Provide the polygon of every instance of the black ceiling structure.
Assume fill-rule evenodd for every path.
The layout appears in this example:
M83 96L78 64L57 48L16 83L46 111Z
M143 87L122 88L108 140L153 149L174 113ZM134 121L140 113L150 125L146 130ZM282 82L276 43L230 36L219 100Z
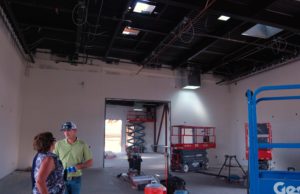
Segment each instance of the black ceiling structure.
M300 45L300 0L294 0L161 0L59 0L1 0L1 6L5 13L20 42L25 53L29 55L32 62L37 52L47 52L52 55L66 58L72 65L88 63L88 59L97 59L110 63L122 65L120 62L127 62L135 64L142 68L166 68L174 70L185 69L191 69L224 77L224 81L231 81L275 66L299 57ZM258 24L278 29L278 33L265 38L243 35L247 30ZM155 6L153 13L137 13L133 11L137 2L143 2ZM127 35L122 33L126 26L138 31L138 35ZM226 22L217 19L222 15L230 17Z

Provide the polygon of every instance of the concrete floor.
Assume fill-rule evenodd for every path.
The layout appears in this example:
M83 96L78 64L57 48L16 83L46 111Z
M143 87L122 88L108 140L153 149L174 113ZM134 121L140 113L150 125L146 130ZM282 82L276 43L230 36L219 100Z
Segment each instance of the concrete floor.
M84 171L82 187L82 194L140 194L144 192L132 189L129 183L120 178L115 177L120 173L127 171L128 165L125 155L119 155L113 159L105 160L105 169L89 169ZM189 190L190 194L242 194L247 194L246 190L242 183L229 183L225 180L221 178L217 178L213 176L205 175L197 173L181 173L177 172L172 174L182 178L187 182L186 188ZM29 172L16 171L0 180L0 194L31 194L31 181ZM158 174L164 177L164 157L160 154L142 154L143 161L142 165L143 173L147 175L151 175Z

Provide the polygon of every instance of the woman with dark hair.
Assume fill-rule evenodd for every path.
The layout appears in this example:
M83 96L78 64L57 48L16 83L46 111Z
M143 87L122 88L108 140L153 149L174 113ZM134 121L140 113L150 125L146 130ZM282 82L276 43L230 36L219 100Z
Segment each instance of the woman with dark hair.
M64 180L63 176L64 172L63 166L61 162L56 155L52 152L54 149L56 140L53 136L51 132L46 132L38 134L34 138L33 147L37 152L33 160L32 169L32 188L33 186L32 194L63 194L65 189Z

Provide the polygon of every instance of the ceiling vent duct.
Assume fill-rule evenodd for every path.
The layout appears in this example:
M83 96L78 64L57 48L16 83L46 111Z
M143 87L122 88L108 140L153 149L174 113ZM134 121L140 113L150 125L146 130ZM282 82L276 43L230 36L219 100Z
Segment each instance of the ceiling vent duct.
M197 89L201 87L200 71L198 70L182 70L179 72L180 78L180 84L179 84L182 89Z

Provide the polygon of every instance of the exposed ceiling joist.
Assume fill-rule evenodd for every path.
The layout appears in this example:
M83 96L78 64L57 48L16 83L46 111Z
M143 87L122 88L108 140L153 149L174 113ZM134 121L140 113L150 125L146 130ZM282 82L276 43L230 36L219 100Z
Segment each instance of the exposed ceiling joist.
M169 35L170 36L166 36L164 40L153 50L149 56L144 59L142 63L144 67L145 66L151 63L151 62L159 57L168 47L168 45L172 45L178 38L178 34L179 35L183 33L188 29L189 29L191 25L192 25L200 19L208 10L215 2L215 0L211 0L213 1L207 1L207 4L203 7L199 8L198 7L199 11L193 18L190 18L190 21L186 21L186 19L182 20ZM193 12L189 13L192 15Z
M14 29L9 29L14 31L10 33L12 33L16 34L17 37L15 38L18 38L21 45L20 45L23 49L25 53L29 56L29 61L33 63L35 62L35 61L29 49L24 36L21 32L21 31L17 22L15 18L15 16L13 12L10 7L9 3L5 0L3 0L0 5L1 7L2 5L7 13L6 15L7 15L11 22L10 26ZM27 60L26 58L25 60ZM2 17L2 14L1 15Z
M198 34L196 33L195 35L206 37L211 39L207 39L207 41L203 41L188 53L182 59L176 66L179 67L183 65L185 63L191 61L196 57L200 55L203 52L207 50L213 45L219 40L231 41L236 43L247 44L251 44L251 45L255 44L255 46L264 46L266 45L257 44L252 42L231 38L230 35L231 34L236 30L240 28L246 22L238 22L230 20L229 23L232 22L232 24L227 24L225 28L223 28L215 34L213 35L205 33L206 34ZM272 4L275 0L267 0L269 1L265 1L262 3L258 3L258 1L252 1L252 4L246 6L247 8L244 13L245 15L252 16L256 15ZM214 10L222 8L223 10L225 5L226 0L221 2L219 0L219 2L213 5L212 8ZM231 3L232 4L227 3L226 5L228 6L232 6L234 11L236 7L242 8L241 7L240 3L239 5ZM216 14L221 15L222 15L231 16L225 12L221 11L220 11ZM241 10L238 11L241 12ZM227 6L226 9L227 11Z
M204 72L215 71L219 68L223 67L227 64L231 63L233 61L237 60L241 60L258 52L266 48L262 47L255 47L255 48L248 50L246 51L248 52L242 52L242 54L235 55L239 50L239 49L226 56L226 57L219 60L213 64L211 64L210 68ZM298 54L292 51L291 51L287 53L291 55L292 56L296 56L294 55ZM265 44L268 45L272 44L272 39ZM290 32L285 34L286 37L291 36ZM246 45L245 47L240 48L240 50L241 50L250 45ZM278 55L281 59L281 54L278 53ZM278 60L276 59L275 59L273 60ZM274 61L270 62L273 63L273 62Z
M210 72L216 75L223 75L225 80L231 80L268 66L273 65L275 61L281 61L300 55L300 30L299 15L300 5L299 1L277 0L244 0L240 1L228 0L217 1L213 0L188 0L184 1L176 0L149 0L148 3L155 7L151 13L145 12L137 13L133 11L137 1L104 0L98 1L78 0L74 1L32 0L6 0L1 2L1 7L6 2L10 10L4 9L7 16L13 15L8 21L16 32L24 50L29 49L23 53L32 53L46 52L52 55L49 60L63 59L71 64L78 63L85 63L89 60L100 60L114 64L121 61L137 65L144 65L139 69L148 68L160 69L165 68L171 69L182 68L188 70L195 69L203 73ZM258 23L280 28L279 33L268 36L261 35L247 36L241 35ZM229 17L227 21L218 20L221 15ZM134 30L127 30L128 35L121 32L126 27ZM134 31L136 35L129 34Z
M110 49L111 49L114 43L116 37L120 32L122 25L122 21L119 21L117 25L113 35L108 45L106 50L107 50L104 57L105 57L105 58L109 56ZM128 8L131 2L131 0L127 0L127 2L125 6L124 5L123 10L122 19L126 18L125 17L127 12L128 12Z

